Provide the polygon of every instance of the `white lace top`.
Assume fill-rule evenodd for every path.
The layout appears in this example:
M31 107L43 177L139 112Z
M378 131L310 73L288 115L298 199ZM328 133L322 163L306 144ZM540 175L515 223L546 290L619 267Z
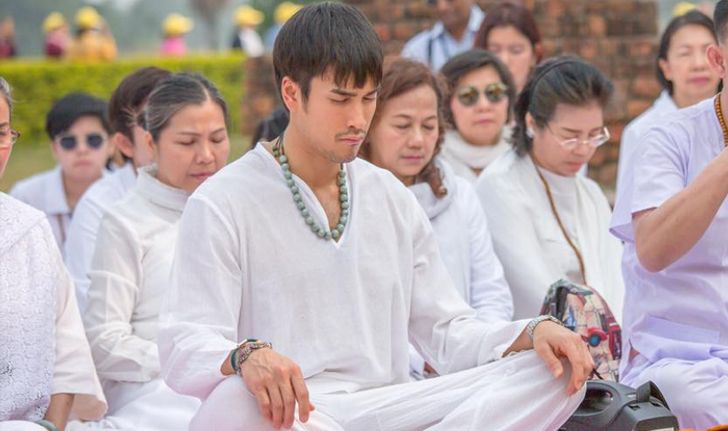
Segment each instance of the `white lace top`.
M44 214L5 194L0 193L0 307L0 387L2 391L0 398L0 420L37 420L43 418L52 394L67 393L75 395L70 418L97 419L106 412L106 403L94 369L89 347L83 329L72 285L49 225Z

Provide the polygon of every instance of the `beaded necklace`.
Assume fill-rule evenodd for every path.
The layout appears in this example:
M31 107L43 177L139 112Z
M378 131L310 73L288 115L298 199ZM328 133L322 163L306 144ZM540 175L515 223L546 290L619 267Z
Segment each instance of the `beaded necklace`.
M715 111L723 133L724 140L724 144L728 147L728 127L726 124L722 111L722 103L720 99L721 95L720 93L714 98L714 105Z
M317 224L305 204L301 195L299 187L295 184L287 156L285 155L282 141L283 135L281 135L272 148L273 154L280 165L288 187L292 194L294 202L305 222L310 228L312 232L322 239L327 240L331 239L338 240L343 233L348 220L350 207L346 177L346 172L341 164L337 177L337 184L339 188L340 215L339 220L335 227L329 230L327 227L322 227Z

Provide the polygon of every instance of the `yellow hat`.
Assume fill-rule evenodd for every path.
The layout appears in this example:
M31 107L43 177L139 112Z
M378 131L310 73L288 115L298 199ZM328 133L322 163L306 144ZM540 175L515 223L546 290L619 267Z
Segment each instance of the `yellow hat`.
M288 1L284 1L276 7L274 14L275 20L278 24L283 24L287 21L297 12L302 8L302 6Z
M679 3L673 8L672 13L673 17L678 17L684 15L689 12L696 9L698 7L694 4L689 2L684 1Z
M89 6L84 6L77 11L75 18L75 22L77 26L81 29L85 29L100 28L102 24L103 20L97 11L93 7Z
M262 23L264 19L264 14L260 11L248 5L243 5L236 9L234 18L236 25L241 26L247 25L248 26L256 26Z
M188 33L192 29L194 25L192 20L186 17L176 13L172 13L166 17L162 24L162 27L164 34L173 36L180 35Z
M60 12L51 12L44 20L42 26L44 32L48 32L59 28L67 24L64 17Z

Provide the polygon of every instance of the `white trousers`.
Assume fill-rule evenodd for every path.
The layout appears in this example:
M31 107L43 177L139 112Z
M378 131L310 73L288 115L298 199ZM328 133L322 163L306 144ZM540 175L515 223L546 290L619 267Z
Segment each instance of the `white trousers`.
M419 430L444 431L487 430L491 431L556 430L571 416L583 399L585 388L569 398L566 391L569 374L555 380L547 368L534 352L523 352L477 368L431 379L372 389L350 394L310 394L316 409L305 424L296 419L292 429L296 431L410 431ZM260 415L255 398L247 389L241 377L231 376L219 384L205 401L191 423L190 431L273 431L273 425Z
M655 383L663 394L672 412L677 417L681 427L702 430L721 424L728 424L728 361L717 358L700 361L690 361L668 358L662 359L653 364L649 364L643 356L639 355L633 359L624 376L620 379L622 383L636 387L647 381L651 381Z
M74 421L70 423L66 431L107 430L149 431L178 431L187 430L191 419L201 404L197 398L181 395L175 392L165 384L163 379L159 378L146 383L116 382L105 385L105 391L109 404L109 411L106 417L96 422L84 422Z
M10 421L0 421L0 431L46 431L46 428L36 424L33 422L14 420Z

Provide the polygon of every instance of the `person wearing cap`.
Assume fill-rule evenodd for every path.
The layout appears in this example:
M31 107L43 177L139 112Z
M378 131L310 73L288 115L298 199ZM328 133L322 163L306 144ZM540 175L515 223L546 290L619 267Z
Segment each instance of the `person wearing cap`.
M115 41L104 19L93 7L86 6L79 9L75 17L75 23L77 28L75 37L69 48L68 56L72 61L92 62L111 61L115 59L117 55L117 49Z
M265 45L267 51L272 52L276 37L282 27L292 16L302 8L302 6L288 1L284 1L277 6L274 13L275 24L269 28L264 37Z
M476 35L485 16L484 12L478 7L474 0L427 0L428 4L434 7L438 20L432 27L417 34L404 45L401 56L417 60L429 65L433 71L437 71L451 58L456 55L472 48L474 44Z
M161 46L161 54L167 56L175 56L180 57L186 55L187 49L185 35L191 31L194 25L191 19L176 13L172 13L166 17L162 24L164 39Z
M256 29L264 20L264 14L260 11L248 5L243 5L236 10L234 18L236 26L236 31L233 38L232 49L242 51L250 57L258 57L264 54L265 50L262 40Z
M70 40L68 25L63 15L56 11L51 13L44 19L42 27L44 34L44 52L46 57L51 58L62 58L69 46Z

